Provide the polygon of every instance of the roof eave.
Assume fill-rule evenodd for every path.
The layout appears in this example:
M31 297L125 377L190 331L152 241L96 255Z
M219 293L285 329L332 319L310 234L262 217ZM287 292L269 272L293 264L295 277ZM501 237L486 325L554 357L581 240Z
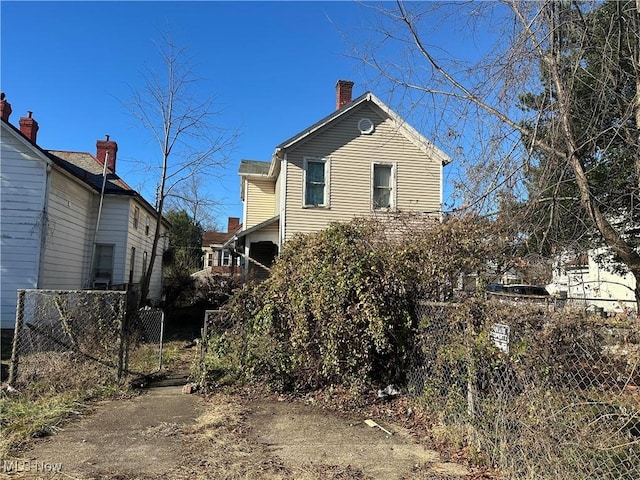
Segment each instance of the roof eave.
M276 147L273 155L282 158L282 152L294 144L308 137L334 120L352 110L366 101L369 101L375 98L371 92L367 92L358 97L351 102L330 114L306 129L290 138Z

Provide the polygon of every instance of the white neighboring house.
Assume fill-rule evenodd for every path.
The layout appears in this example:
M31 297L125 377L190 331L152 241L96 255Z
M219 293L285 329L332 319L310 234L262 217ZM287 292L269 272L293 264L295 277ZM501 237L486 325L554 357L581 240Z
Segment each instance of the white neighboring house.
M116 175L117 143L108 139L97 141L96 156L88 153L45 150L36 144L38 125L31 115L21 118L18 129L9 122L11 107L2 94L0 102L1 129L0 144L0 273L1 277L0 328L14 328L18 289L124 289L139 283L148 265L153 241L156 209ZM161 300L162 255L168 244L163 234L154 270L149 299L153 301ZM105 171L106 177L102 208L100 202ZM162 231L167 232L170 224L163 222Z
M558 258L553 269L552 282L547 287L548 291L554 295L566 296L571 303L593 308L599 308L608 313L618 313L631 310L635 311L637 307L634 294L636 282L632 274L621 275L612 273L595 261L599 254L604 253L604 249L600 249L576 256L563 255Z

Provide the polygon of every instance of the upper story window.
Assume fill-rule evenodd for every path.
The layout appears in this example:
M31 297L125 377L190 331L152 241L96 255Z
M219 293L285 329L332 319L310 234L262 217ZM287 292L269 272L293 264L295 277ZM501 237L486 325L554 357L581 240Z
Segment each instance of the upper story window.
M148 236L150 231L150 217L148 216L146 216L145 225L145 235Z
M391 164L374 163L372 166L372 210L390 210L395 208L395 165Z
M139 207L134 207L133 218L133 228L137 230L138 229L139 221L140 211Z
M325 159L311 158L304 158L304 206L329 206L329 161Z

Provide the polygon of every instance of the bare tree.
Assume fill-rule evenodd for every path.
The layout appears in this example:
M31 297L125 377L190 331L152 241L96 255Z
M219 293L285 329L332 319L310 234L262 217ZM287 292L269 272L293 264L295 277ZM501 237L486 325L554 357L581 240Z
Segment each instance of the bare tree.
M193 220L207 230L212 230L216 224L216 211L221 205L221 201L213 198L204 191L203 182L212 180L203 176L195 176L195 175L173 188L167 199L167 208L178 211L185 210Z
M546 209L550 223L571 200L582 211L571 220L584 225L579 234L594 232L636 279L635 298L640 309L640 259L637 224L640 194L640 0L607 3L506 0L502 2L427 4L396 2L392 8L379 7L381 42L356 54L411 101L415 112L421 108L441 143L447 141L459 160L467 163L466 176L458 183L466 205L485 210L508 197L532 206L528 211ZM429 43L443 21L450 25L467 21L455 33L455 44L477 46L482 58L458 58ZM537 178L548 182L534 190L537 198L531 198L531 169L548 170ZM623 176L615 195L607 191L607 181ZM496 33L491 48L484 45L489 32ZM523 98L527 92L536 92L535 97ZM597 244L596 238L590 235L589 240Z
M175 45L168 35L164 35L158 47L164 69L160 72L149 69L142 74L143 86L139 89L132 89L132 100L123 104L151 135L159 147L158 178L156 201L156 224L150 261L141 286L140 305L144 304L148 296L151 279L158 253L165 200L175 192L179 192L182 184L205 175L212 175L228 161L227 156L235 142L236 132L214 127L213 118L217 113L213 98L200 96L196 89L199 79L194 73L192 62L186 49Z

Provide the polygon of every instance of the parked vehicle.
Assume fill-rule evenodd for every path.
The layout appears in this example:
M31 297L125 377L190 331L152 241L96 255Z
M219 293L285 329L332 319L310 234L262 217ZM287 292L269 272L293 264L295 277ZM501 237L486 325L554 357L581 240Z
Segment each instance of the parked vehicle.
M550 295L546 288L542 286L523 284L500 284L495 283L486 285L486 291L488 292L500 294L507 294L537 297L549 297Z

